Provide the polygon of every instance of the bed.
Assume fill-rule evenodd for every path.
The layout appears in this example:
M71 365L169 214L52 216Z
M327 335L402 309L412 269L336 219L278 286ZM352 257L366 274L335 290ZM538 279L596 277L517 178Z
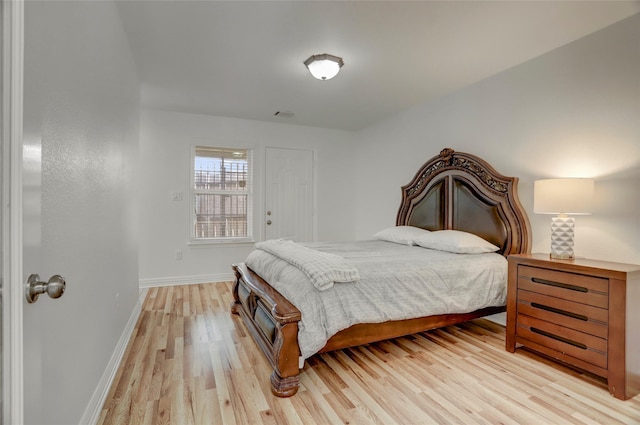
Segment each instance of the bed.
M430 231L453 230L471 233L496 246L502 258L512 254L529 252L531 243L528 218L517 196L517 178L503 176L485 161L473 155L445 148L436 156L430 159L419 169L410 183L402 187L402 198L396 219L396 226L409 226ZM282 397L292 396L298 391L300 371L309 352L304 355L299 342L299 328L303 329L302 314L293 302L276 289L280 283L270 284L244 262L232 265L236 278L233 293L232 313L239 315L251 335L265 355L273 369L270 379L273 394ZM504 311L505 305L503 299L472 311L456 312L440 311L435 314L404 319L356 323L333 334L315 352L319 353L389 339L458 323ZM375 249L382 250L378 242L368 242ZM339 283L339 291L347 287L353 283ZM403 274L398 272L399 279L410 279ZM322 244L311 245L317 249ZM506 280L502 283L506 289Z

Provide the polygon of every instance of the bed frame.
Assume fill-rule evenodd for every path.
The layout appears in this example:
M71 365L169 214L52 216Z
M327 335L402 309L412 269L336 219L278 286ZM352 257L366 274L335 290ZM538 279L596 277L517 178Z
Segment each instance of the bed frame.
M410 183L402 187L402 200L396 219L396 225L410 225L430 230L453 229L474 233L501 248L500 254L529 253L531 243L529 221L517 195L517 178L503 176L483 160L473 155L446 148L422 166ZM232 313L238 314L272 366L271 383L273 395L283 397L293 396L299 389L299 371L303 366L297 339L300 311L264 280L244 264L233 264L236 277L233 293ZM334 335L319 352L325 352L402 336L459 323L506 310L504 306L495 306L463 314L448 314L372 324L357 324Z

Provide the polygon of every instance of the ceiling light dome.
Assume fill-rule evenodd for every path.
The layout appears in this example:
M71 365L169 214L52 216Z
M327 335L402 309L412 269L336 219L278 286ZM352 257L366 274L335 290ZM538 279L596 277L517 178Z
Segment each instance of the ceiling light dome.
M336 76L341 68L344 64L342 58L324 53L326 54L313 55L303 62L314 77L320 80L328 80Z

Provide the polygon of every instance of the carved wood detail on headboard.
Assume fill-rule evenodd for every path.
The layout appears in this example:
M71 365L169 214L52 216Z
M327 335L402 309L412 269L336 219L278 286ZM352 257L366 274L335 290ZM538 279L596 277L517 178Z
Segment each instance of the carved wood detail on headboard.
M402 201L397 216L396 225L410 225L432 230L452 229L465 231L476 234L500 247L503 255L529 252L531 245L529 219L517 196L518 178L505 176L499 173L485 161L473 155L445 148L436 156L427 161L416 174L410 183L402 187Z

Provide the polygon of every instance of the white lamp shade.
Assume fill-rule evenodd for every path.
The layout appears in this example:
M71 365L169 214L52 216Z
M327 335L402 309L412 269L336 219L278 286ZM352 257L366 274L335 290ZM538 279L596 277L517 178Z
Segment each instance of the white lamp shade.
M307 59L304 63L315 78L321 80L329 80L337 75L344 63L341 58L327 54L322 54L320 55L314 55Z
M534 212L544 214L590 214L592 210L594 189L594 180L585 178L564 178L562 179L553 179L539 180L534 182Z

